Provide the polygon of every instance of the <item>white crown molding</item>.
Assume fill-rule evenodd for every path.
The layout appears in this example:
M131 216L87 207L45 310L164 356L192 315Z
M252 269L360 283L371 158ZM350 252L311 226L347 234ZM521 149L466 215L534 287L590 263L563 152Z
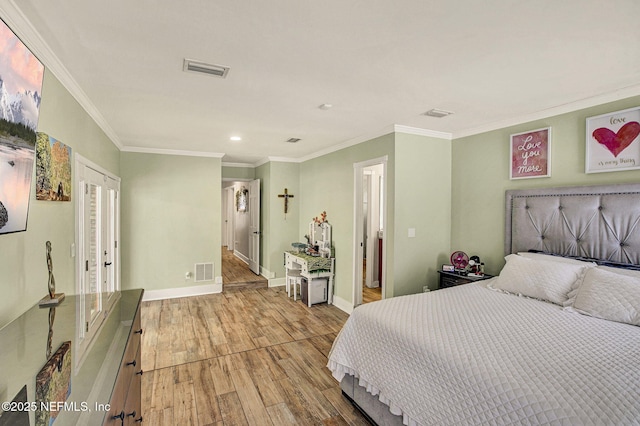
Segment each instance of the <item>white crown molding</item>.
M15 3L14 0L5 0L0 3L0 14L2 18L12 30L21 40L43 64L60 82L70 93L102 130L118 149L122 149L123 145L116 133L75 80L66 68Z
M122 152L142 153L149 154L171 155L182 156L202 157L215 158L221 158L226 154L222 153L209 152L193 151L180 150L166 149L152 148L140 147L127 147L120 148Z
M452 134L447 132L436 131L427 129L413 127L401 125L394 125L394 132L399 133L410 134L424 136L447 140L452 141Z
M560 115L577 111L608 103L613 102L640 95L640 85L633 85L615 91L565 104L550 108L530 114L524 115L461 131L453 133L453 139L457 139L475 135L505 128Z
M222 162L222 167L226 167L245 168L250 168L257 167L253 164L249 163L240 163L226 162Z

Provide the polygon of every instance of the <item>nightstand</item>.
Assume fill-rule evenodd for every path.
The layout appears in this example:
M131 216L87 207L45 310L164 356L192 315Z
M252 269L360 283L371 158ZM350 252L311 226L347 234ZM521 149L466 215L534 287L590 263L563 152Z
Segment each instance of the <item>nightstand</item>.
M438 270L439 275L439 289L470 283L487 279L491 278L494 276L486 274L480 277L475 277L462 275L452 272Z

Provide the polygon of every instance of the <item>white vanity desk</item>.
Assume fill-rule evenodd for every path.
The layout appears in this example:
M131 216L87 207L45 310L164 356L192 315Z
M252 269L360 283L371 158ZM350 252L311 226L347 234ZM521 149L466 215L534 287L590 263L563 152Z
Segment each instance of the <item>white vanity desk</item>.
M331 225L326 222L321 223L311 222L309 226L310 227L309 240L318 247L319 256L313 256L302 252L288 251L284 252L285 260L286 278L288 281L289 275L289 271L293 270L298 271L300 275L306 279L307 283L307 295L311 292L310 284L314 278L328 278L327 291L327 303L331 305L333 298L333 287L335 267L335 258L331 256ZM307 300L309 308L312 304L312 297L310 295Z

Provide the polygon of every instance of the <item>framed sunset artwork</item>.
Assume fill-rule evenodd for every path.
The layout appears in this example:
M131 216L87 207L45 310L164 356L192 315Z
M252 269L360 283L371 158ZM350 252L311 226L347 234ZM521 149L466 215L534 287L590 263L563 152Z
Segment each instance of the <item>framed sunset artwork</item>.
M517 179L547 177L551 177L550 156L551 128L547 127L522 133L512 134L510 138L510 157L511 161L510 170L510 179Z
M36 134L41 96L44 67L40 62L7 26L4 22L0 21L0 234L25 231L27 227L27 218L35 153Z
M585 173L591 173L608 172L640 169L640 107L615 112L587 118L586 123L586 156Z

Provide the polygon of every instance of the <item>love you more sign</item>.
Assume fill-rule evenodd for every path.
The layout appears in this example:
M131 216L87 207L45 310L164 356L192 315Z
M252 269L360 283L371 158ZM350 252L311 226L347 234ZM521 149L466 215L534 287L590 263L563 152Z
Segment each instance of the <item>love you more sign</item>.
M516 179L542 177L548 177L551 175L550 164L550 152L551 128L539 129L523 133L515 134L511 135L510 148L511 157L510 179Z
M606 172L639 169L640 165L640 108L625 110L587 118L586 123L586 164L585 169L586 173Z

